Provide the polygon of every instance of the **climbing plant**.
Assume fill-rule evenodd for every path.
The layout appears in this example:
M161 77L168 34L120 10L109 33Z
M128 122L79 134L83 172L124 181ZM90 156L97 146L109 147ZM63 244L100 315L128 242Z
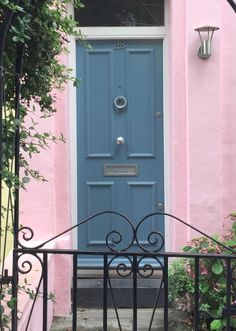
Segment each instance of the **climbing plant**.
M36 170L31 168L26 155L30 157L38 153L43 149L48 146L49 142L64 141L63 135L56 137L49 132L39 132L37 118L46 118L51 116L56 112L54 91L55 89L62 90L66 82L71 79L75 79L71 75L71 70L61 63L58 56L63 53L67 53L68 36L71 35L81 39L81 36L77 28L77 24L72 17L67 15L67 5L72 3L77 7L83 6L80 0L24 0L20 1L19 5L14 5L12 1L4 0L0 0L0 19L3 20L4 16L4 10L8 8L15 11L16 14L8 34L4 54L4 85L5 95L3 135L5 137L3 145L3 159L2 178L8 187L17 186L22 186L30 180L30 176L43 181L46 179ZM21 78L21 99L19 111L19 118L15 119L14 109L15 107L15 79L14 75L16 58L19 51L19 47L22 47L23 55L23 60ZM24 168L24 175L21 179L14 176L11 170L11 161L14 157L14 134L16 125L20 127L20 144L21 148L20 157L20 166Z
M69 36L73 36L82 42L82 38L77 28L77 22L68 13L68 6L72 5L78 8L84 7L79 0L0 0L0 33L9 11L14 13L9 30L7 31L5 47L0 47L3 51L3 64L0 78L4 88L0 90L2 117L0 137L1 141L0 165L1 192L6 191L7 203L3 203L2 194L0 194L1 215L0 226L0 260L1 264L0 283L0 329L5 328L11 329L10 323L11 317L11 309L14 309L16 301L11 286L11 278L5 274L5 264L6 246L9 236L9 231L13 231L16 238L19 225L17 219L17 196L19 188L26 188L26 184L33 178L40 181L47 180L38 170L31 167L29 160L52 143L65 140L63 134L57 136L43 128L42 121L52 116L57 112L55 90L63 90L66 83L71 80L77 85L77 81L72 75L72 70L60 62L60 55L68 53ZM32 291L24 286L20 288L32 296ZM20 177L17 167L22 169Z

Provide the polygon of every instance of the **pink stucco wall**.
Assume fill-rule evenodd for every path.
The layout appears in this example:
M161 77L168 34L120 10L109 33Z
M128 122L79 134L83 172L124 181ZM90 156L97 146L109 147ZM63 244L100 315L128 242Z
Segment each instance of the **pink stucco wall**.
M232 9L226 1L213 0L209 1L200 0L196 1L172 0L170 4L170 46L169 50L170 80L169 94L170 98L170 106L168 110L171 116L170 129L171 133L170 142L170 152L168 156L171 161L171 177L169 191L171 195L171 208L172 212L186 219L193 225L200 228L210 234L221 233L225 224L227 214L235 210L234 200L236 171L234 165L236 159L234 151L236 146L236 134L234 129L236 104L235 88L236 66L234 61L235 57L236 45L232 38L236 31L236 17ZM205 25L214 25L221 28L216 32L213 39L212 56L207 60L202 60L196 56L196 51L199 45L199 38L194 28ZM171 229L175 249L182 245L183 241L195 234L183 229L181 231L178 225Z
M236 16L226 0L168 0L169 24L167 37L168 43L168 66L164 75L168 75L168 84L165 88L168 101L168 109L164 109L168 114L165 160L168 170L168 183L166 187L166 194L168 202L166 210L186 220L209 234L221 233L226 222L226 216L236 209L235 201L236 191L236 60ZM74 142L68 141L67 144L55 144L47 151L38 156L34 163L49 180L46 184L30 183L27 188L28 192L22 192L21 199L21 223L34 227L36 239L45 240L51 236L69 227L71 223L70 185L75 179L69 174L70 164L69 146ZM58 133L63 132L68 138L70 129L68 99L68 88L63 94L58 96L58 114L46 124L52 132ZM199 46L199 36L193 29L203 25L215 25L221 28L215 32L212 49L212 56L207 60L201 60L196 53ZM170 249L179 249L194 233L172 222L168 228L167 235ZM69 284L71 276L69 272L63 280L62 273L66 262L55 264L56 276L60 288L63 281ZM62 304L56 313L60 314L65 313L69 306L68 292L59 295ZM56 243L57 247L71 247L71 237L68 236ZM68 59L64 58L65 64Z
M67 143L60 142L50 144L50 148L35 157L30 161L34 169L39 169L41 174L46 177L46 182L41 183L31 180L27 187L27 191L21 191L20 223L26 226L30 226L34 232L34 240L43 242L60 233L71 226L69 188L70 183L69 168L69 143L67 138ZM71 262L71 258L64 255L59 255L54 257L53 262L54 262L53 275L55 285L52 292L55 294L56 302L54 306L54 314L63 316L69 313L71 304L70 299L70 285L72 277ZM58 114L53 118L43 120L39 127L42 132L50 132L59 137L62 132L65 137L69 137L68 106L68 86L64 91L56 94ZM53 241L54 247L58 249L63 249L72 248L71 232ZM61 61L66 65L68 59L62 56ZM37 308L40 309L40 304Z

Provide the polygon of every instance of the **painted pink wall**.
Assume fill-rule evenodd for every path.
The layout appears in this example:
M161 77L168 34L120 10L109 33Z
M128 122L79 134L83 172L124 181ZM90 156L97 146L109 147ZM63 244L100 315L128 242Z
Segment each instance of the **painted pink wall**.
M60 233L67 229L71 226L70 209L69 184L70 183L69 174L69 143L58 142L57 144L51 143L50 148L33 158L31 162L33 169L39 169L48 181L41 184L32 180L27 186L27 191L22 191L20 196L21 202L20 219L20 223L26 226L30 226L34 232L34 240L43 242ZM61 255L54 257L54 287L53 292L56 298L56 303L54 306L54 313L59 316L66 316L70 311L71 304L70 299L70 285L72 277L71 262L71 258ZM61 93L56 93L57 106L58 112L56 116L47 120L43 120L39 127L42 132L50 132L58 137L62 132L65 137L69 137L68 108L68 87L66 86L65 90ZM53 241L55 248L62 249L72 248L72 243L71 234L67 234ZM67 65L67 58L62 56L61 61Z
M222 188L222 202L223 214L226 215L231 212L236 210L235 202L236 190L236 147L236 92L236 67L235 63L236 55L236 43L234 42L236 31L236 16L233 10L229 11L227 6L222 6L221 19L221 23L224 28L221 32L222 39L221 40L221 87L222 92L221 101L222 123L222 156L223 160L222 165L222 179L224 184Z
M69 193L69 143L67 138L67 143L60 142L56 143L50 143L50 148L43 151L39 154L33 157L30 163L33 169L39 169L40 173L46 178L47 182L42 183L31 180L27 187L27 191L21 190L21 208L20 215L22 224L32 226L35 230L35 239L41 239L45 240L71 226L70 216ZM39 126L39 131L44 132L49 132L59 137L62 132L65 137L69 137L68 108L68 87L66 86L63 92L55 92L56 104L58 111L56 116L42 120ZM61 60L64 64L67 64L67 59L65 55Z
M168 121L166 157L166 163L168 170L168 184L166 188L169 204L165 210L186 220L193 225L200 228L210 234L222 232L226 216L236 209L235 201L236 191L236 73L236 16L226 0L169 0L168 61L167 75L169 83L166 87L168 99ZM67 228L72 224L71 218L69 186L74 179L69 175L69 147L72 142L68 141L67 144L60 143L52 146L50 150L39 155L33 162L50 181L44 184L30 183L27 188L28 192L22 192L21 199L21 224L32 226L35 231L35 239L40 240L45 240ZM56 290L59 300L55 313L64 315L69 308L69 292L62 293L57 289L62 288L61 283L70 284L71 276L70 272L63 275L63 270L69 270L70 262L63 259L55 264ZM63 132L65 136L69 137L69 117L68 88L62 95L58 95L58 107L59 111L55 118L48 120L46 126L53 132L58 133ZM214 25L219 26L221 30L215 32L212 49L212 56L207 60L201 60L196 53L199 46L199 36L193 29L203 25ZM170 249L178 249L195 234L175 223L171 223L168 228L167 235ZM56 243L57 247L71 247L71 237L67 236ZM65 64L67 59L63 58Z
M213 0L209 1L200 0L196 1L179 0L179 1L170 0L170 92L171 136L171 147L169 156L172 161L170 188L171 196L171 209L173 213L185 218L193 225L200 228L210 234L221 233L225 222L225 217L231 212L235 210L234 199L235 188L234 179L236 174L234 164L236 160L234 153L236 145L236 134L234 129L236 104L235 87L236 68L235 61L236 42L231 37L236 34L236 17L232 9L226 1ZM204 25L214 25L221 28L216 32L213 39L212 56L207 60L202 60L195 55L199 44L198 34L193 29ZM189 237L197 235L188 231L182 231L176 226L170 230L175 238L173 248L181 246L186 239L186 233Z

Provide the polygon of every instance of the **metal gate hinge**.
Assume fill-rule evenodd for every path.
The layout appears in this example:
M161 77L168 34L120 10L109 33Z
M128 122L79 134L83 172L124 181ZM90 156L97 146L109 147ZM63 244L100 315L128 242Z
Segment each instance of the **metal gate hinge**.
M3 284L9 284L12 280L12 276L9 276L8 274L8 270L6 269L4 270L4 274L1 278L0 276L0 282L1 286Z

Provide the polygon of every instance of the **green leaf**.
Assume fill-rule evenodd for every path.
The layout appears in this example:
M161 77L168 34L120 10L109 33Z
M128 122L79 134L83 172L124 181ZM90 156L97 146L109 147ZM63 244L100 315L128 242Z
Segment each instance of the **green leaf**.
M3 305L0 305L0 314L3 314L4 313L4 309Z
M230 240L225 243L226 246L231 246L229 247L233 246L236 246L236 241L234 240Z
M219 319L215 319L217 320L213 320L210 325L210 330L220 330L222 326L222 321Z
M231 324L235 329L236 325L236 319L231 319Z
M184 248L183 246L183 251L186 252L190 251L192 248L192 246L185 246Z
M7 306L11 309L13 309L15 307L15 303L16 301L13 297L11 300L7 302Z
M221 261L217 260L212 266L212 272L217 275L220 275L223 271L223 266Z
M200 290L203 294L204 293L209 289L210 285L208 282L202 282L200 285Z
M23 176L22 181L24 184L29 183L30 179L29 177L24 177Z

